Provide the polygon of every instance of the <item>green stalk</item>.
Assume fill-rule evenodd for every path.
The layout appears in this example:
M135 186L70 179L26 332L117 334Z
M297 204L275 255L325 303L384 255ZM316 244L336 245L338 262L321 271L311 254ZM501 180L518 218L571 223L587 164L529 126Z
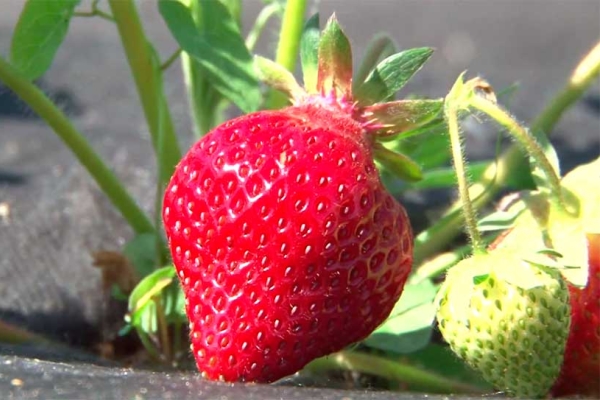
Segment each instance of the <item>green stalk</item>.
M332 370L339 370L356 371L361 373L373 375L397 382L405 383L414 390L418 388L431 393L483 393L483 390L477 387L449 379L439 375L416 367L412 365L365 353L350 351L343 351L333 355L317 359L310 363L306 368L310 371L317 374Z
M281 27L276 57L276 62L288 70L293 73L295 68L297 57L299 50L304 18L306 7L306 0L287 0ZM266 109L275 109L280 108L286 104L287 98L278 91L270 90L266 105Z
M164 116L164 131L163 162L159 167L159 182L166 182L172 174L181 157L181 153L177 141L170 112L164 99L164 94L161 88L161 81L160 66L146 37L136 8L134 0L108 0L119 32L124 50L131 70L142 105L144 114L148 125L155 151L158 152L160 122L156 116L160 113Z
M581 61L575 69L566 85L533 122L531 128L534 133L540 131L548 134L553 128L567 109L569 109L585 92L600 74L600 41Z
M531 126L531 132L542 132L549 135L563 113L576 102L600 74L600 42L583 58L575 69L564 89L560 91L534 121ZM470 189L470 195L474 202L475 209L479 209L493 200L506 183L514 179L515 175L527 170L527 161L517 145L512 145L499 157L497 161L490 164L479 181L473 184ZM443 218L415 238L415 246L414 255L415 265L444 249L460 232L464 220L461 214L454 212L460 208L460 204L453 204Z
M95 151L84 136L73 126L71 122L38 88L26 79L6 61L0 58L0 79L33 109L39 116L45 120L92 176L103 191L137 234L155 232L155 228L146 215L139 207L116 176Z
M55 343L44 337L37 334L31 332L25 329L20 327L0 320L0 343L22 344L27 343L51 344L54 345Z
M163 355L169 364L173 362L173 354L171 348L171 343L168 330L168 323L165 315L163 303L162 302L160 296L152 297L156 307L156 313L158 334L160 345Z
M136 329L139 338L144 348L148 353L151 359L152 359L158 363L162 360L161 359L159 352L151 339L148 334L141 329Z
M259 14L256 19L253 26L249 32L246 38L245 42L246 46L250 52L252 52L258 41L268 21L281 10L281 4L277 2L273 2L264 7Z
M544 151L529 132L524 128L505 110L496 104L480 96L475 95L470 97L468 105L486 114L492 118L498 123L508 130L513 137L526 151L526 153L534 159L537 166L542 171L549 183L552 196L557 204L565 211L566 207L564 200L560 183L560 178L552 166L544 153Z
M460 135L458 117L458 110L454 103L454 99L446 100L444 111L448 127L452 156L457 178L458 191L465 221L466 231L471 241L473 249L473 254L484 254L486 251L483 245L480 233L477 228L477 220L475 210L471 201L469 191L469 187L464 159L464 154Z

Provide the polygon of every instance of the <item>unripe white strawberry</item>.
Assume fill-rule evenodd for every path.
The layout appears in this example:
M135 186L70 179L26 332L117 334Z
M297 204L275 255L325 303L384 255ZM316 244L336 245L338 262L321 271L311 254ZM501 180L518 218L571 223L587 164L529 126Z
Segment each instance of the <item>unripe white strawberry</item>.
M436 301L438 305L437 318L441 332L455 353L472 367L482 373L483 377L500 390L519 397L542 397L548 392L560 371L570 324L569 293L565 282L557 270L527 262L508 250L498 250L488 254L476 255L462 261L450 270L440 290Z

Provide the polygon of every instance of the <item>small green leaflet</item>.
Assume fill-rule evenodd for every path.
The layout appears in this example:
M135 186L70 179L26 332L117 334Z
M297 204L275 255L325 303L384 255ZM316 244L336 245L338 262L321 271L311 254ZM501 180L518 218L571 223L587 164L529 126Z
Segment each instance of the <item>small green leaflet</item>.
M488 279L489 275L490 274L485 274L481 275L477 275L473 277L473 283L474 285L478 285L484 282Z
M255 68L260 79L269 86L282 92L292 98L298 98L305 93L296 81L292 73L279 64L266 58L257 55L254 56Z
M379 34L372 39L367 46L365 53L360 66L354 76L353 83L356 87L363 83L379 62L388 57L396 53L396 47L392 39L386 34Z
M168 27L181 48L194 58L209 78L216 89L246 113L254 111L260 106L261 96L258 81L255 74L253 60L241 36L236 22L229 13L226 7L220 1L201 0L202 14L203 19L200 32L196 27L190 11L186 6L176 0L159 0L159 10Z
M406 189L421 190L435 188L454 188L456 184L456 174L454 169L450 167L446 168L439 168L427 170L425 171L423 180L411 183L407 185ZM473 162L468 165L467 170L470 177L473 181L480 179L488 165L488 162Z
M156 304L153 300L154 297L162 294L165 289L175 281L176 277L175 269L171 266L167 266L159 269L142 279L134 289L130 295L129 300L129 313L126 317L126 322L138 329L140 329L146 333L155 333L157 328L156 311Z
M391 151L385 147L380 143L375 143L373 146L373 153L378 163L385 167L386 170L398 178L412 182L422 179L422 172L419 165L408 157L402 154Z
M437 287L429 280L425 280L417 284L407 284L400 299L395 306L387 320L368 337L364 342L367 346L396 353L408 353L421 349L429 343L433 321L435 317L435 306L433 302L437 292Z
M17 23L12 39L10 54L11 63L28 79L33 80L44 74L51 65L57 51L65 38L73 12L80 0L55 0L51 1L27 0ZM4 8L8 6L3 4Z
M477 224L477 229L481 232L485 232L501 230L505 230L509 229L513 227L517 218L521 214L522 208L518 209L514 207L506 211L497 211L490 214L480 219Z
M319 44L318 55L318 67L317 92L329 94L333 91L339 96L345 96L349 98L352 92L352 55L350 43L334 15L328 21L322 33Z
M505 265L496 265L491 274L499 280L525 290L531 290L543 286L544 282L540 276L536 271L539 267L530 263L521 260L517 257L507 258Z
M430 57L434 50L430 48L415 48L400 52L385 59L371 72L364 83L358 87L355 97L362 103L367 104L380 102L392 98L424 64Z
M318 51L320 38L319 23L319 14L317 13L310 18L306 23L303 30L300 46L300 55L303 75L304 87L308 93L316 93L316 89L318 72Z

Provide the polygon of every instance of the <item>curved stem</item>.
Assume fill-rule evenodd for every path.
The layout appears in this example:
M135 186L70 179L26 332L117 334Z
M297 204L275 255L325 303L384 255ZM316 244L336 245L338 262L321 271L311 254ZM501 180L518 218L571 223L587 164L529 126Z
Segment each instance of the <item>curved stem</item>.
M510 132L510 133L535 161L537 167L541 169L549 183L552 196L558 205L565 211L566 207L564 200L560 183L560 178L550 163L543 150L531 134L516 121L506 110L494 103L480 96L475 95L469 97L469 105L491 117Z
M534 121L530 127L533 132L541 131L548 134L556 124L565 111L573 105L583 94L600 74L600 41L580 62L572 74L567 84L553 99Z
M137 234L152 233L156 230L146 215L139 207L116 176L89 144L86 138L75 128L67 117L33 84L23 77L7 62L0 58L0 79L21 98L41 117L46 121L92 176L103 191Z
M291 72L294 71L295 66L299 49L303 25L304 16L306 8L306 0L288 0L286 5L282 22L276 56L276 62ZM281 108L287 101L284 95L275 90L270 90L266 108L271 109Z
M255 21L253 26L247 36L245 42L246 46L250 52L252 52L257 43L259 38L265 27L270 18L276 14L281 8L280 2L272 2L263 8L260 12Z
M162 75L152 47L146 37L137 11L133 0L108 0L116 23L122 43L141 102L143 110L149 129L155 151L159 151L160 132L162 127L164 138L162 149L162 164L158 165L160 182L165 182L169 179L181 157L180 151L175 133L171 116L162 89ZM159 121L157 115L162 115L163 121Z
M171 56L161 64L160 68L162 71L166 70L178 59L182 52L182 48L178 48Z
M549 135L563 113L576 102L600 74L600 42L580 61L571 76L565 88L561 90L532 123L531 129L534 133L540 131ZM521 173L526 165L526 161L517 145L513 145L504 152L496 162L491 162L480 180L471 185L470 192L475 208L479 209L492 201L506 183L512 180L515 175ZM461 205L455 204L449 208L446 216L418 235L415 240L414 257L416 265L446 247L461 230L461 226L464 221L461 214L453 214Z
M409 364L403 363L366 353L351 351L343 351L332 355L314 360L306 368L314 373L320 373L331 370L340 370L357 371L361 373L369 374L384 378L392 381L404 383L410 386L411 389L416 388L429 392L440 393L481 393L484 391L477 387L449 379L434 373L421 369Z
M473 249L473 254L481 254L486 252L482 242L481 236L477 228L477 220L475 210L470 198L467 174L464 162L464 156L459 129L458 112L451 99L448 105L448 99L444 109L445 116L447 121L453 161L456 172L459 196L465 221L466 231L471 241Z

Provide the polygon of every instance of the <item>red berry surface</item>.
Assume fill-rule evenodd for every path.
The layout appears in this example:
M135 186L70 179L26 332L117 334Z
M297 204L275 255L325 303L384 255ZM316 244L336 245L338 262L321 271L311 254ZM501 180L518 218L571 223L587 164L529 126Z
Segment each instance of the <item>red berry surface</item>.
M571 307L571 326L561 373L552 391L553 396L584 395L593 398L600 398L600 234L588 234L589 264L588 282L585 288L579 288L572 285L569 286Z
M371 138L351 116L319 105L303 105L276 111L261 111L234 119L216 128L192 147L179 164L164 197L163 219L172 255L186 298L186 308L190 323L191 347L199 369L206 378L230 381L270 382L296 372L313 359L339 350L368 336L389 314L401 294L412 264L413 237L405 209L383 188L371 152Z

